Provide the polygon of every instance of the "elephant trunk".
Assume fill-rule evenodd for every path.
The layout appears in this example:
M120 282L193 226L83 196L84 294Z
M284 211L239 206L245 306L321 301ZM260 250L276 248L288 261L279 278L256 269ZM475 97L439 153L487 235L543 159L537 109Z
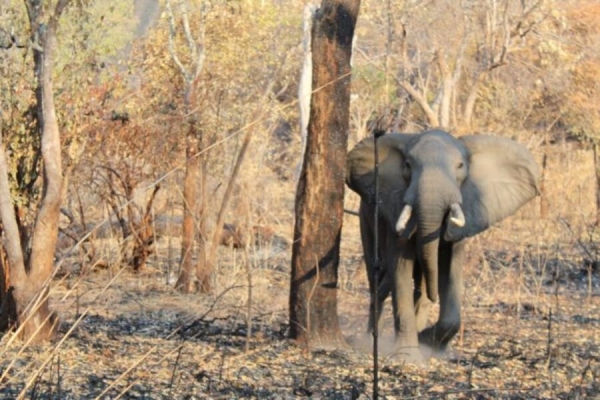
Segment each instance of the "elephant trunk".
M433 302L437 301L438 292L439 244L444 223L444 219L448 216L449 223L459 225L464 223L464 216L460 207L461 197L457 186L448 184L444 176L440 174L429 174L423 176L419 186L416 205L418 207L417 214L417 256L422 266L426 284L428 298Z
M437 207L433 205L426 205L420 204L421 208L417 220L417 255L422 266L426 284L428 298L433 302L437 301L438 289L438 257L440 234L445 212L441 207Z

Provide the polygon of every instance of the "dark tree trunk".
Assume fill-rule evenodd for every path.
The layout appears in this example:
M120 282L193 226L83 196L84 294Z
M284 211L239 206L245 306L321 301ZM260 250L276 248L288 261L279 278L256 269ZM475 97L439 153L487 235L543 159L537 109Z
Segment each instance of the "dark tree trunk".
M344 343L339 326L337 315L337 278L340 237L343 215L344 177L348 135L351 70L350 64L353 34L360 4L360 0L325 0L316 14L312 34L313 70L312 88L317 91L312 95L305 156L296 194L294 241L292 253L292 271L290 293L290 337L298 341L313 346L324 346Z
M540 198L540 217L545 220L548 216L548 209L549 207L547 197L545 193L547 176L547 155L546 150L547 152L546 146L544 146L544 152L543 156L540 186L541 197ZM597 205L598 203L598 194L597 196ZM597 214L597 218L600 215L600 214Z

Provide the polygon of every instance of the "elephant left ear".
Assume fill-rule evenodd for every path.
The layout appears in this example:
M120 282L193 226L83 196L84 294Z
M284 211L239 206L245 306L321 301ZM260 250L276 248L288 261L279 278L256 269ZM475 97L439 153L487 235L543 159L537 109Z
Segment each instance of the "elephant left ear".
M483 135L475 135L458 138L467 148L469 159L469 173L461 189L466 225L460 228L455 227L449 232L454 241L475 235L485 230L494 224L513 214L522 206L540 193L539 187L540 173L539 168L532 155L525 147L510 139L495 136Z

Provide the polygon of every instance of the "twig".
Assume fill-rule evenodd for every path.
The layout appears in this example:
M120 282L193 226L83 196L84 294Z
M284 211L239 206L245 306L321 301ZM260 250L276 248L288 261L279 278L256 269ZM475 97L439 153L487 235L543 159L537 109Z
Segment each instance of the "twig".
M552 346L553 342L552 331L552 308L549 308L548 316L547 337L547 344L546 355L547 359L546 366L547 369L550 369L552 356Z
M592 359L590 358L588 361L587 365L586 365L581 374L581 378L579 386L579 389L580 395L584 396L583 395L583 386L586 374L590 370L591 366Z
M469 370L468 374L468 378L467 380L469 387L473 388L472 381L472 377L475 361L476 363L481 347L478 347L476 352L471 361Z
M167 398L172 398L171 394L174 381L177 368L182 353L183 347L185 341L184 339L179 347L176 359L173 366L173 370L171 376L171 377L168 388L169 392Z
M246 321L247 329L246 336L245 353L247 354L250 349L250 344L252 336L252 293L253 295L252 288L253 284L252 277L252 272L251 263L247 254L247 250L244 251L245 257L246 271L248 288L247 291L247 310Z

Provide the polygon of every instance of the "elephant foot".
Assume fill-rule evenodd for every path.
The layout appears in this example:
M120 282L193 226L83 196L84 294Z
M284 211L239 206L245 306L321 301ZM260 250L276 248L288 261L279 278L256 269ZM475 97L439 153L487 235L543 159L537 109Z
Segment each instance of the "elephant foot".
M395 360L399 362L413 364L422 366L426 365L426 358L421 351L420 346L416 345L409 346L396 343L393 353L389 355Z
M444 353L448 348L450 340L454 337L458 330L459 329L454 327L448 328L436 324L419 333L419 343L430 351L434 355L440 353Z

